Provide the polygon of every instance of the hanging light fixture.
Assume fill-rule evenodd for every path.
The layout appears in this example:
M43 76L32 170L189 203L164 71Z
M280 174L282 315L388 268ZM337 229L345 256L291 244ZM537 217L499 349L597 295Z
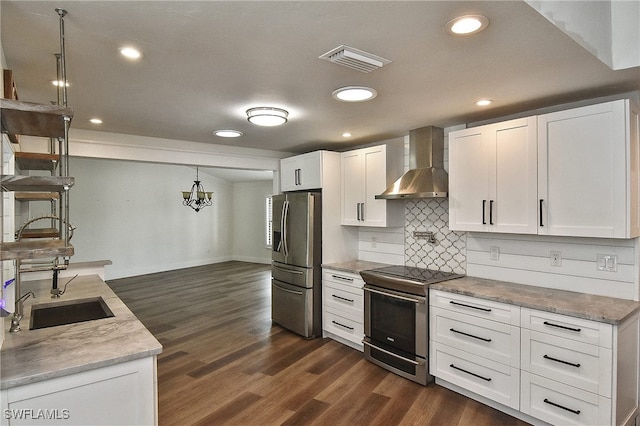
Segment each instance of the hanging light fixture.
M183 205L193 208L196 212L200 211L204 207L212 205L212 192L205 192L205 191L198 177L198 168L196 168L196 179L193 184L190 191L182 191L183 197Z

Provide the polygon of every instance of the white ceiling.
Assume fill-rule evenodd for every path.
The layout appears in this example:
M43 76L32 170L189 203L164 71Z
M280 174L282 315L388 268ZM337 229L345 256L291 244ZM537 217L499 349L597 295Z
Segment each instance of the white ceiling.
M613 71L523 1L166 1L61 1L49 2L1 0L1 42L8 68L13 70L20 100L48 103L57 96L49 81L55 79L55 52L59 52L58 17L53 8L61 7L69 11L65 21L70 106L74 108L73 128L302 153L319 148L339 150L407 134L408 130L427 125L447 126L497 117L551 105L640 89L640 67ZM343 43L393 61L382 68L367 74L324 61L317 57ZM490 19L489 28L474 37L453 37L444 30L445 23L460 14L481 13ZM255 106L276 106L291 111L288 124L275 128L259 128L246 121L245 109ZM378 90L378 97L371 102L350 104L336 102L331 96L333 89L348 85L368 85ZM121 59L117 48L131 44L143 50L144 58L135 64ZM220 128L241 130L246 135L236 139L220 139L211 133ZM495 104L483 110L473 103L480 98L492 98ZM87 121L96 115L105 121L98 128ZM346 131L353 133L349 140L340 136Z

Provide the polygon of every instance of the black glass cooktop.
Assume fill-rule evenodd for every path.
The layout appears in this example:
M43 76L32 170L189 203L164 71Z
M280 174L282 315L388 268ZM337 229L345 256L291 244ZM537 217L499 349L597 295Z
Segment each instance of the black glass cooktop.
M381 287L403 291L414 294L424 294L427 285L458 278L465 276L464 275L455 273L428 269L424 268L404 266L398 265L362 271L360 273L365 283Z
M390 266L371 270L371 272L400 277L425 283L433 283L460 277L464 275L454 273L415 267L403 266Z

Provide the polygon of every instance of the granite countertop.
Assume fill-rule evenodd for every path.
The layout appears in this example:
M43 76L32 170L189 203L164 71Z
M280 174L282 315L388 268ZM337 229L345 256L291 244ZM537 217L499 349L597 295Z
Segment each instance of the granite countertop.
M77 373L154 355L162 352L162 346L98 275L86 275L75 278L68 286L64 295L56 301L62 302L101 296L113 313L114 317L29 331L31 306L35 304L56 303L50 296L51 280L22 282L22 292L33 291L37 298L30 297L25 301L24 317L21 321L22 330L17 333L8 333L11 317L4 318L4 342L0 351L0 389L4 389ZM68 279L60 279L60 288L64 287Z
M616 325L621 323L640 309L640 302L608 297L520 284L466 276L465 277L431 285L429 288L454 293L496 301L528 308L550 312Z
M392 266L388 264L368 261L360 260L350 260L352 261L334 263L324 264L320 265L324 268L327 268L347 272L354 273L358 273L363 270L379 268L383 267Z

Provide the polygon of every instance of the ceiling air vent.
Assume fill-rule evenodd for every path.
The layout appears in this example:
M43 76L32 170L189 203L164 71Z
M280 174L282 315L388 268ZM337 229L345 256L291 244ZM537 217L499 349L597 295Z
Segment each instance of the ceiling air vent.
M368 73L377 69L391 62L391 61L380 57L345 45L342 45L320 56L319 58L350 68L363 72Z

